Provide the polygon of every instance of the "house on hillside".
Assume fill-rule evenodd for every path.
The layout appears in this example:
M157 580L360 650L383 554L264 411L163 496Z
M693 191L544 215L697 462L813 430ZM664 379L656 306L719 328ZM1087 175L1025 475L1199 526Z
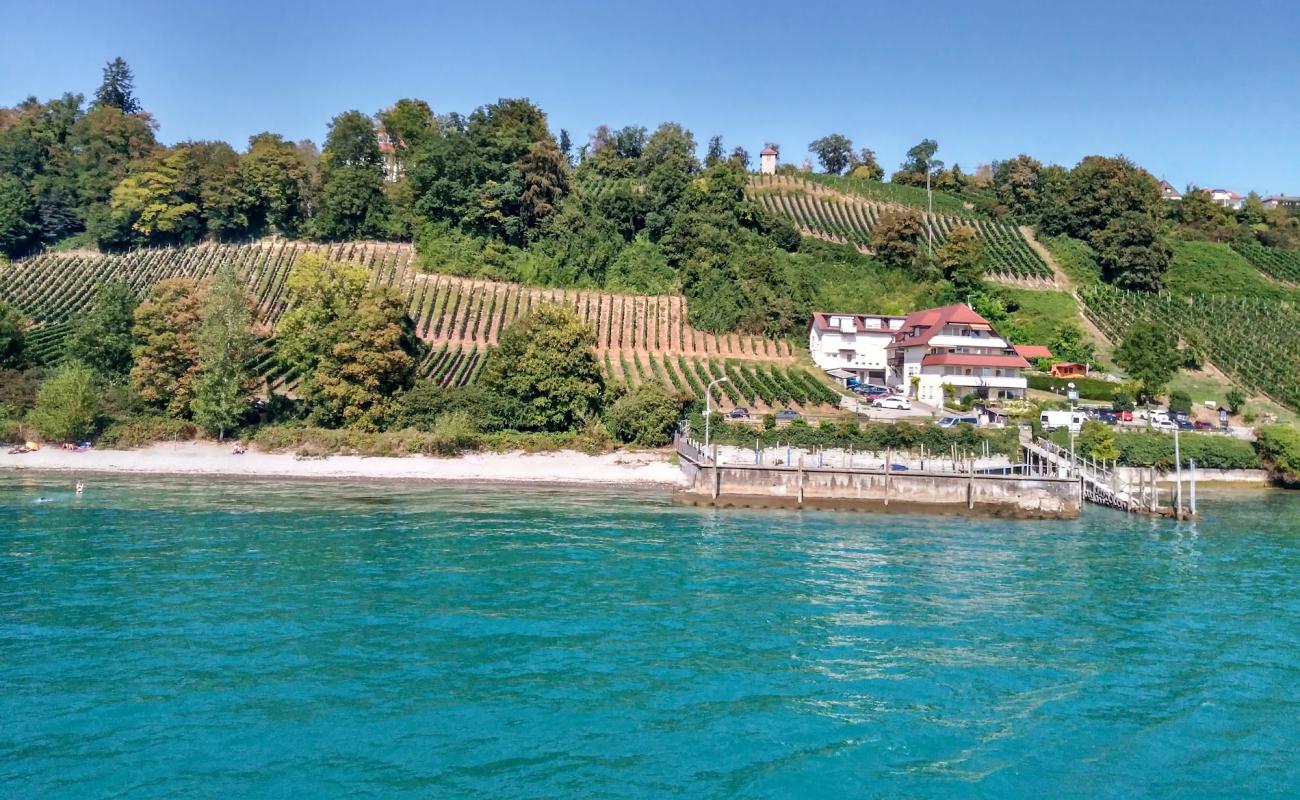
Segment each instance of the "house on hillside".
M951 387L958 397L973 394L981 398L1012 399L1024 398L1028 380L1021 375L1030 365L992 325L967 305L954 305L919 311L904 317L892 342L887 345L890 382L922 402L938 405L944 401L945 387Z
M896 316L814 312L809 327L809 351L814 362L834 377L841 373L862 383L888 385L888 359L886 348L894 339L894 334L901 328L904 318Z
M1218 188L1209 190L1212 201L1217 204L1223 207L1235 210L1240 209L1244 204L1245 197L1231 190Z
M385 182L396 182L402 176L403 170L402 165L397 155L397 150L400 140L390 134L380 125L377 131L377 137L378 147L383 158L384 178Z
M1171 184L1166 180L1161 180L1159 185L1163 199L1174 201L1180 201L1183 195Z
M1262 199L1263 205L1267 208L1282 208L1290 210L1296 210L1300 209L1300 196L1276 195L1270 195Z
M760 153L760 173L766 175L775 175L779 157L779 151L774 147L768 144Z

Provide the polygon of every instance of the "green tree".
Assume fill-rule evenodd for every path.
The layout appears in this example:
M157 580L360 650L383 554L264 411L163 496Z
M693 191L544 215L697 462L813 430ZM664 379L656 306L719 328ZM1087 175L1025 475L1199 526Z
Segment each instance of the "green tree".
M95 93L94 106L114 108L128 115L140 113L142 108L134 93L134 82L131 69L121 57L117 57L104 67L102 83Z
M194 395L193 383L198 372L198 331L202 320L205 288L197 280L186 278L170 278L155 284L144 301L135 310L133 365L130 376L132 388L146 404L179 418L188 416Z
M202 226L197 196L187 196L180 191L180 180L188 154L181 150L159 153L146 168L125 177L112 191L110 205L113 212L130 220L131 227L146 240L187 243L195 241L201 236Z
M1149 322L1138 322L1131 327L1114 354L1116 363L1126 371L1130 378L1139 382L1141 395L1148 400L1158 396L1177 372L1183 360L1177 346L1177 342L1172 333L1165 328Z
M74 320L65 345L65 358L87 365L101 377L110 381L120 380L130 373L132 364L134 313L138 302L134 293L126 283L108 282L99 289L90 310Z
M871 238L872 248L879 260L889 266L900 268L911 268L917 260L918 244L924 233L922 221L920 215L909 209L888 209L882 212L876 226L872 229Z
M25 364L25 335L26 321L20 311L0 299L0 368L18 369Z
M23 254L38 238L40 231L38 222L36 205L27 189L19 179L11 175L0 175L0 256L16 257Z
M1169 395L1168 409L1172 412L1179 412L1185 414L1190 414L1192 407L1192 398L1185 390L1172 390Z
M1087 156L1071 171L1065 199L1069 209L1067 232L1079 239L1087 239L1095 232L1102 231L1114 220L1130 213L1148 217L1153 223L1159 219L1163 206L1159 185L1155 178L1125 158L1110 158L1099 156Z
M504 330L483 379L489 391L497 392L512 403L511 411L515 427L525 430L560 431L574 430L599 411L604 389L602 377L594 351L595 335L593 329L582 321L572 309L544 303Z
M300 390L315 423L372 429L380 427L392 410L391 398L412 383L414 335L402 301L381 290L367 291L369 272L361 265L329 261L312 253L298 258L287 280L290 307L277 328L277 354L284 365L304 377Z
M1115 435L1112 427L1096 420L1087 420L1081 429L1077 447L1079 452L1099 462L1112 462L1120 458L1120 451L1116 443Z
M313 223L315 233L326 240L345 240L378 236L384 231L388 209L384 186L383 163L374 126L369 117L358 111L348 111L332 119L321 160L322 192L319 211Z
M226 431L237 426L248 412L256 385L246 366L257 350L257 343L252 331L253 318L251 302L232 265L226 265L219 271L206 295L202 320L197 337L197 374L194 381L191 408L194 420L206 430L222 440Z
M1043 166L1041 162L1025 154L1021 154L1012 159L994 163L992 178L994 194L999 204L1006 212L1018 217L1029 219L1036 218L1041 209L1043 198L1040 182Z
M525 231L531 231L556 214L560 201L570 188L569 172L567 162L559 148L550 139L532 143L527 153L517 162L523 188L519 201L520 222Z
M872 149L864 147L854 156L850 165L850 174L856 178L874 181L881 181L884 176L884 169L879 163L875 153Z
M255 232L277 232L290 237L296 236L304 226L311 201L311 180L310 169L299 149L276 134L262 133L251 138L248 151L239 159L239 171L249 203L247 224Z
M965 225L957 225L949 232L945 241L937 251L937 259L947 277L959 291L978 289L983 286L984 264L982 245L977 232L972 227Z
M917 186L926 186L928 176L937 168L942 168L943 162L933 158L938 149L938 142L932 139L924 139L907 151L907 156L904 162L900 165L900 169L891 176L891 182Z
M1227 392L1226 399L1226 403L1230 411L1234 414L1241 414L1245 407L1246 403L1246 397L1243 391L1239 388L1234 386Z
M79 214L86 217L93 206L107 202L112 190L128 173L131 168L147 159L156 150L155 123L145 114L125 114L113 106L97 106L76 121L69 133L67 170L74 178Z
M390 108L377 114L378 120L399 163L404 166L410 153L422 143L427 137L436 133L438 125L436 117L427 102L423 100L405 98L398 101Z
M829 174L840 175L853 161L854 155L852 142L842 134L833 133L815 140L809 144L809 151L815 155L825 172Z
M682 406L666 386L656 381L649 381L638 386L618 399L607 409L605 419L610 432L619 441L646 447L660 447L671 441L673 428L680 416Z
M1129 211L1111 220L1104 229L1093 233L1091 242L1098 255L1097 259L1106 278L1117 286L1138 291L1158 291L1161 287L1164 273L1172 260L1172 250L1162 239L1156 222L1150 215Z
M706 168L715 166L723 162L726 157L721 135L715 135L710 138L708 143L704 165Z
M1096 358L1094 344L1084 336L1083 332L1078 326L1068 323L1064 323L1056 331L1055 335L1047 344L1056 360L1085 364L1095 363Z
M81 363L69 362L43 383L38 392L35 406L28 415L28 422L48 441L60 442L75 441L87 436L93 431L97 416L98 389L94 371Z

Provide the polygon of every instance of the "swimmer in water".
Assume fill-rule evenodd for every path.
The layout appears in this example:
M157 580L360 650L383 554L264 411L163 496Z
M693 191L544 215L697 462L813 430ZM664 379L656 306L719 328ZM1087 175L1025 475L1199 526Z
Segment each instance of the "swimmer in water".
M85 484L84 481L78 481L76 485L75 491L77 496L81 496L84 492L85 488Z
M35 502L39 504L47 503L52 501L51 498L42 497L38 497Z

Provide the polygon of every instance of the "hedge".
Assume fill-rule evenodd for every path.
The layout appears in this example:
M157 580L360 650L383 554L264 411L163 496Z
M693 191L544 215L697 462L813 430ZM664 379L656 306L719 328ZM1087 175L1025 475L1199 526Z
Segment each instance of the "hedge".
M1109 401L1113 400L1115 395L1123 390L1122 384L1091 378L1055 378L1048 375L1038 374L1027 374L1029 388L1059 393L1063 398L1068 390L1068 383L1073 382L1082 399Z
M1180 437L1180 452L1184 467L1194 460L1198 467L1208 469L1255 469L1260 467L1260 460L1252 442L1221 435L1182 433ZM1174 466L1173 436L1167 433L1153 432L1116 433L1115 439L1121 453L1119 461L1122 465L1168 469Z
M1300 429L1285 425L1271 425L1260 427L1257 431L1259 454L1281 477L1292 483L1300 480Z
M943 429L934 424L886 423L869 423L862 425L852 422L835 424L827 422L816 428L798 423L768 430L753 425L729 423L715 419L711 427L711 440L716 443L752 447L756 440L762 448L783 445L806 448L847 448L867 452L883 452L887 450L913 450L923 447L934 453L946 453L955 444L960 453L979 452L987 440L992 453L1012 456L1019 451L1018 430L1014 427L982 430L966 425ZM689 419L693 438L703 440L704 425L702 415L696 414Z

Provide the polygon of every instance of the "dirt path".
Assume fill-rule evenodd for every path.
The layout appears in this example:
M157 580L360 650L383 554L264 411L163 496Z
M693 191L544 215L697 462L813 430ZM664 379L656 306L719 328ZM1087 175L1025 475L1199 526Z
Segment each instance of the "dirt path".
M1108 361L1112 360L1112 353L1118 343L1113 341L1087 317L1083 310L1084 304L1078 293L1077 288L1055 259L1050 250L1037 240L1035 233L1029 226L1020 225L1018 229L1030 246L1052 270L1059 289L1068 292L1076 301L1078 321L1085 333L1093 337L1104 350L1104 355Z

